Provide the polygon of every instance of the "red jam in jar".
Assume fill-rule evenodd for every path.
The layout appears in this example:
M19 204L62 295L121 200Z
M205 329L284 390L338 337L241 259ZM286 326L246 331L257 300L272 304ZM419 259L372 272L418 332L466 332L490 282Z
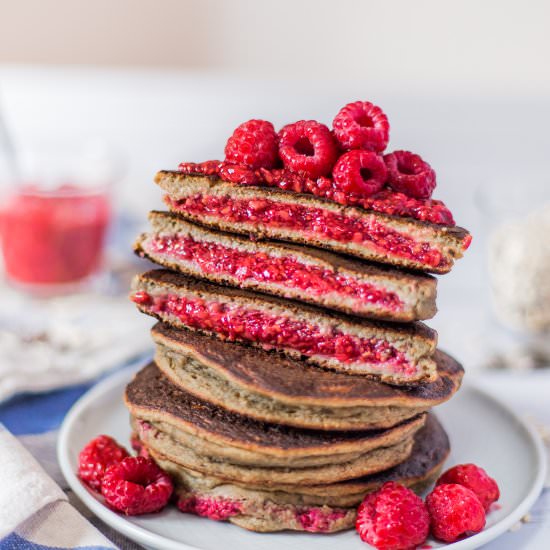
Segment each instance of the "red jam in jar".
M5 197L0 206L0 234L6 274L11 281L26 284L55 284L76 282L92 274L100 267L104 240L110 217L109 197L105 191L84 191L67 184L51 191L41 191L37 187L29 185Z

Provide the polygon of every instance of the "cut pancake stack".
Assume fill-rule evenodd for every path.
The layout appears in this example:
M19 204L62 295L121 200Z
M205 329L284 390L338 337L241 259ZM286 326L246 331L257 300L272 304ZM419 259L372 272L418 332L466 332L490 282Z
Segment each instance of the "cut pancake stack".
M343 206L321 198L263 186L231 184L213 176L160 171L155 181L165 192L170 212L151 212L151 229L136 240L135 252L163 267L135 277L131 296L139 310L160 320L151 331L156 348L155 359L130 382L125 395L136 445L175 478L178 507L183 511L231 522L254 531L301 530L316 532L334 532L354 526L356 508L366 494L391 479L420 491L436 477L449 451L448 437L429 409L450 399L460 386L463 370L453 358L437 349L436 333L421 322L435 315L436 279L428 273L447 273L469 243L469 234L461 228L353 206Z

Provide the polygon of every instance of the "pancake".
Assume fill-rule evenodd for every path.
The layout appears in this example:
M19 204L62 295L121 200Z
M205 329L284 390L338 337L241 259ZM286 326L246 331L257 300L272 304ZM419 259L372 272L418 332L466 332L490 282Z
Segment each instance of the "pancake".
M280 352L290 357L301 359L321 368L362 375L393 384L414 385L433 381L437 378L436 365L432 358L437 344L437 333L420 322L402 324L369 320L333 312L314 306L195 279L175 272L159 269L140 274L133 278L131 299L140 311L177 328L186 328L213 335L222 340L239 341L251 346Z
M182 445L168 435L153 428L149 428L139 432L139 436L154 458L163 458L179 466L242 485L259 484L266 487L281 483L291 485L316 485L341 481L382 471L406 460L411 452L414 439L410 436L391 446L377 448L346 461L328 461L332 457L330 450L320 465L295 465L290 461L284 466L243 464L225 460L221 457L198 453L195 448Z
M201 400L179 388L167 379L153 362L137 374L126 390L125 400L140 436L157 452L185 466L212 474L239 479L243 476L252 481L254 474L262 479L283 468L310 468L311 471L280 473L287 481L309 479L311 474L320 475L320 467L330 469L331 480L357 477L357 472L375 472L405 460L410 452L413 434L424 425L425 415L420 415L390 429L365 431L331 432L294 428L257 421L231 412ZM259 470L251 474L253 465Z
M135 253L165 267L187 275L219 283L313 304L338 311L367 318L401 322L408 322L432 318L436 312L436 279L430 275L412 273L319 250L287 243L256 240L211 229L188 222L174 213L153 211L149 215L152 230L139 236L134 245Z
M153 453L150 454L175 480L178 505L182 511L193 513L219 520L226 520L248 529L265 532L288 529L317 532L333 532L353 527L356 507L368 492L374 491L387 481L396 481L409 487L420 494L437 478L449 453L449 441L445 432L435 417L430 414L424 427L417 432L412 453L406 461L395 467L374 475L339 483L317 486L299 486L283 485L267 487L249 485L243 486L187 469ZM148 448L144 446L142 452L148 453Z
M185 329L175 329L160 322L152 328L152 337L157 346L155 363L174 384L199 398L234 412L262 421L318 430L362 430L391 427L450 399L459 388L464 370L453 358L441 351L434 353L438 374L436 381L415 387L392 386L374 381L359 375L351 375L321 370L304 362L237 343L224 342L214 337Z
M471 237L467 230L457 226L432 223L411 217L402 217L365 209L359 206L344 205L310 194L303 194L270 186L233 184L215 177L171 171L159 171L154 180L167 194L165 201L170 210L186 219L217 230L247 235L257 239L279 240L328 250L365 260L417 270L443 274L450 271L456 259L461 258L471 242Z
M354 446L349 444L347 452L343 445L335 441L334 452L328 444L322 448L304 447L300 450L296 449L283 455L278 448L276 453L249 450L245 448L231 446L224 442L221 444L213 441L211 437L198 437L186 431L179 429L175 424L155 421L149 422L142 419L131 418L132 429L144 440L155 439L153 446L159 450L170 448L173 455L187 453L189 448L195 454L239 465L254 466L261 466L290 467L294 468L345 463L359 459L367 453L382 448L393 448L394 444L399 443L411 437L425 423L425 416L420 416L400 426L398 431L385 437L373 438L359 442ZM323 433L330 437L330 432ZM376 446L383 440L383 445ZM296 435L291 433L287 437Z

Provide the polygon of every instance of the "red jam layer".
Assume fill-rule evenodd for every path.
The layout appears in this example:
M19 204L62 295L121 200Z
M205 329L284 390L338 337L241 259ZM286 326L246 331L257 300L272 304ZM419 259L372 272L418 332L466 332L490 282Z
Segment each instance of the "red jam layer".
M214 520L222 521L241 513L241 502L234 500L219 497L191 496L190 497L180 498L177 503L179 510L185 513L191 513Z
M187 198L175 201L166 196L167 202L173 209L199 216L210 216L233 222L252 224L260 223L273 227L292 230L299 230L305 233L341 242L354 242L366 246L383 254L389 253L400 258L408 259L435 268L445 268L449 262L442 255L440 251L426 243L419 242L374 220L365 221L357 217L347 216L327 210L298 204L292 204L266 199L234 199L229 196L217 196L196 194Z
M327 512L315 507L299 508L295 513L295 518L304 530L310 532L326 532L330 530L334 522L345 517L348 512L343 509L335 509Z
M215 301L207 301L199 298L174 295L152 296L144 291L138 291L131 296L133 301L154 314L175 316L184 324L192 328L211 330L230 340L238 340L263 344L270 348L285 348L295 350L306 356L320 356L334 359L346 363L367 363L377 365L391 366L393 372L408 375L416 374L415 367L408 362L404 354L386 341L373 338L363 338L345 333L335 329L327 330L306 322L281 316L274 315L258 310L232 306Z
M403 303L397 294L354 279L314 265L307 265L294 258L286 256L272 256L265 253L252 253L232 248L213 242L196 241L190 236L171 235L152 238L150 246L154 252L194 263L205 273L211 273L229 275L240 281L250 280L297 289L316 296L337 293L360 304L368 303L380 305L393 311L402 309Z
M226 181L243 184L273 186L299 193L312 194L345 205L357 205L365 209L396 216L413 218L419 220L441 225L454 226L455 224L452 214L442 201L431 199L421 200L410 197L402 193L395 192L390 189L385 189L369 197L364 197L350 193L343 193L336 188L332 179L325 177L314 180L284 169L262 169L254 171L244 167L228 165L223 162L214 160L201 163L181 163L178 168L180 172L187 174L216 176Z
M243 501L229 498L194 495L180 498L176 505L181 512L194 514L214 520L222 521L242 513L243 509ZM296 510L294 514L297 522L305 531L322 533L330 530L335 522L345 517L349 511L342 509L335 509L327 512L315 507L304 507ZM291 506L268 505L267 514L280 513L285 516Z

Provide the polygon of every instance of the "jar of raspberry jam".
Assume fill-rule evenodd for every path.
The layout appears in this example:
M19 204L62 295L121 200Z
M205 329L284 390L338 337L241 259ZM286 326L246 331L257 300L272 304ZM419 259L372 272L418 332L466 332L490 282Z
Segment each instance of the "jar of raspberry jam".
M97 271L100 266L105 235L110 216L110 208L108 196L103 192L90 192L84 193L69 185L47 192L41 191L34 186L29 185L8 196L0 207L0 231L5 272L10 280L25 284L53 284L77 282Z
M17 184L2 187L0 195L0 239L5 275L8 281L29 290L61 289L83 281L99 271L102 265L102 256L107 231L111 218L110 185L103 180L80 178L77 172L70 170L58 171L52 175L51 169L42 179L38 171L30 176L25 173Z

